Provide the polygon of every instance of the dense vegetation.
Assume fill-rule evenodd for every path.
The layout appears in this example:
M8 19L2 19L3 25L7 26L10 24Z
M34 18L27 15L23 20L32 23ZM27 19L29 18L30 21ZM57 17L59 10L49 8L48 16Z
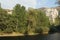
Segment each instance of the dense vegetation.
M45 12L44 12L41 10L30 8L27 10L26 11L25 7L20 5L21 4L16 4L16 5L13 9L13 10L12 14L8 14L7 11L2 8L0 8L0 32L7 33L17 32L20 33L27 33L25 32L30 33L37 33L48 32L49 30L50 24L49 19L46 15Z

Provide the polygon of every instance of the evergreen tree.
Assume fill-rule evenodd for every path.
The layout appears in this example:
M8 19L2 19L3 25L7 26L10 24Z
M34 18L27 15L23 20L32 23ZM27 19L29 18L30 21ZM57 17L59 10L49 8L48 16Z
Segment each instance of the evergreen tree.
M16 30L20 32L23 30L24 32L25 30L26 24L25 26L26 20L26 16L25 11L26 13L25 8L26 7L19 5L21 4L16 4L16 5L13 10L13 15L17 20Z

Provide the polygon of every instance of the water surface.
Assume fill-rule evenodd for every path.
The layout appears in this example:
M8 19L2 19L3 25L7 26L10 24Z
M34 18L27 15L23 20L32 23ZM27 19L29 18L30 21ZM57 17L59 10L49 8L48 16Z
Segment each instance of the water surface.
M10 36L6 37L0 37L0 40L60 40L60 33L54 33L54 34L42 35L35 35L27 36L29 35L21 36L14 36L12 37L13 36L8 37Z

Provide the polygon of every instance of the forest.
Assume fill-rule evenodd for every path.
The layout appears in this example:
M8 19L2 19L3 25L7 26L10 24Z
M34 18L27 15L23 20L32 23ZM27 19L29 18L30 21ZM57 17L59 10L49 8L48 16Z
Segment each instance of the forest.
M58 20L60 20L59 15L56 19L56 23L51 25L49 19L46 15L44 11L42 10L41 10L30 8L29 7L27 11L25 7L20 5L21 4L17 4L13 7L12 14L8 14L6 10L1 7L0 8L0 34L3 33L7 33L7 34L15 32L18 33L26 34L33 33L48 33L49 32L51 27L53 28L53 29L59 25L60 25L60 21ZM56 28L56 30L57 30L57 29Z

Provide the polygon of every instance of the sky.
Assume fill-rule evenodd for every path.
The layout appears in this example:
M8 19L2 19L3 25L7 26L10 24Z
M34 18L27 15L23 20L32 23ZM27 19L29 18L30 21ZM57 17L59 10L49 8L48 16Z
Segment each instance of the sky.
M16 4L20 4L26 7L27 10L29 7L35 8L48 7L54 7L58 5L55 4L56 0L0 0L0 1L2 8L9 9L13 9L13 8Z

